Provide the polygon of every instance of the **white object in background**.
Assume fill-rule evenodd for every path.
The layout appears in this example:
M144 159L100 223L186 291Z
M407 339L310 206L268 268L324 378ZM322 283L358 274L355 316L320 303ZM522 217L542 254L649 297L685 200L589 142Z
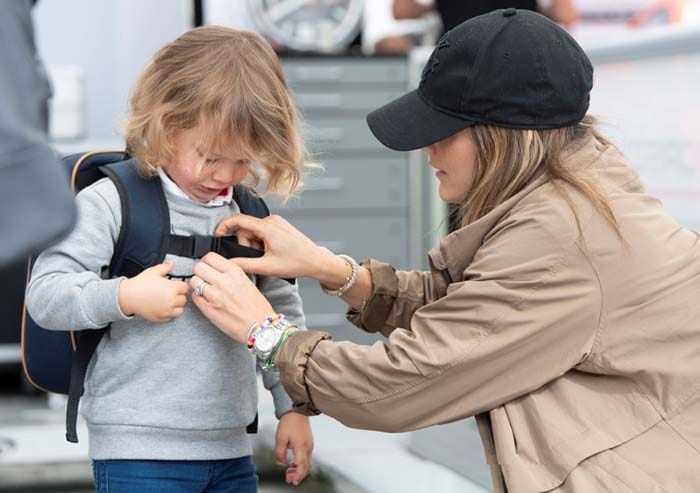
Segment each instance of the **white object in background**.
M233 2L229 0L207 0L203 3L204 17L204 24L216 24L243 30L256 31L257 27L250 12L248 2L240 0Z
M84 134L84 72L81 66L75 65L67 65L51 64L47 67L53 90L53 95L50 101L49 112L49 132L51 140L64 140L81 138Z
M663 26L641 31L636 38L600 46L584 46L595 67L596 81L591 96L591 113L600 117L604 123L609 123L604 130L620 148L632 166L636 168L650 193L662 200L667 211L687 228L700 230L700 123L697 118L697 109L700 105L700 92L696 91L700 84L700 28L688 26Z
M418 19L406 19L398 20L393 17L392 6L393 0L373 0L365 2L363 16L362 49L365 54L372 55L375 51L375 45L383 38L391 36L420 36L422 44L434 44L439 36L442 26L440 19L436 12L432 12ZM430 0L419 0L419 4L430 5L434 2Z
M115 138L93 139L83 139L71 141L58 141L52 142L53 147L59 154L64 156L89 151L122 151L125 147L125 143L123 137L113 137Z
M67 402L68 396L60 394L49 393L47 399L47 405L50 410L62 410L66 409Z
M348 48L360 30L364 0L337 0L322 2L315 0L281 0L277 2L269 2L269 0L247 0L250 13L260 32L267 37L275 48L285 47L292 50L328 53L339 53Z

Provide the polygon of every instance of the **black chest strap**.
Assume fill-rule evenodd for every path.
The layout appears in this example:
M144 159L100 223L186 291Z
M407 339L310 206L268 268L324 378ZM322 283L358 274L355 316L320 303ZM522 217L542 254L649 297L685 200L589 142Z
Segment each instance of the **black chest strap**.
M195 258L201 258L210 252L214 252L228 259L241 257L246 258L258 258L263 256L264 252L260 250L238 244L236 236L216 237L201 235L186 236L169 234L166 252L170 254L182 257ZM295 279L284 279L291 284L295 284Z

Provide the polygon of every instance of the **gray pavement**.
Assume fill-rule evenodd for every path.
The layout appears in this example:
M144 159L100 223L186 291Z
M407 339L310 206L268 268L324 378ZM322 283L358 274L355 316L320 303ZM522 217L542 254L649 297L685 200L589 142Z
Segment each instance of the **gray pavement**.
M409 451L410 434L390 434L350 429L325 415L311 418L315 444L313 475L296 488L283 484L283 470L272 463L272 451L276 426L271 395L263 388L259 378L260 394L259 412L260 418L259 434L253 436L256 463L261 479L260 493L306 492L311 493L404 493L431 491L443 493L486 493L484 489L449 469L428 459L419 457ZM81 440L78 445L65 442L63 403L59 398L50 409L45 399L14 397L10 398L0 395L0 492L17 491L22 487L31 486L26 492L52 491L75 492L91 491L91 470L87 455L87 431L83 422L79 422L78 431Z
M0 395L0 493L85 493L94 491L91 466L87 456L87 433L82 423L79 429L81 444L68 444L63 438L64 415L62 399L54 399L56 407L50 409L46 397L27 397L11 395ZM263 448L256 448L256 462L260 478L260 493L288 493L301 491L311 493L335 493L347 490L338 489L326 478L317 473L306 479L300 489L284 483L283 469L272 464L272 452Z

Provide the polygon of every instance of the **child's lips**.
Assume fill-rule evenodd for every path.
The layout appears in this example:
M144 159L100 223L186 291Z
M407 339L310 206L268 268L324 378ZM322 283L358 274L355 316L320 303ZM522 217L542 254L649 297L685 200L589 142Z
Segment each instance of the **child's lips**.
M217 194L217 195L222 192L223 189L219 188L201 187L208 193L210 193Z

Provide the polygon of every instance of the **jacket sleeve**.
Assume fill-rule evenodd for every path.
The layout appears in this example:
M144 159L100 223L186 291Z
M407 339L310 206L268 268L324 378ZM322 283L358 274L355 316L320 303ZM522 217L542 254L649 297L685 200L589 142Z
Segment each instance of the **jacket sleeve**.
M290 322L294 324L301 330L306 330L305 317L303 311L302 301L298 291L298 283L293 285L284 280L271 277L259 277L258 288L271 304L276 313L283 313ZM278 372L262 371L263 386L272 394L276 417L279 418L284 414L292 410L292 401L280 381ZM258 367L263 365L258 361Z
M594 340L601 319L602 297L597 276L589 260L577 243L561 246L548 229L530 225L523 226L525 233L501 232L484 243L465 272L464 281L451 284L445 296L416 310L410 320L410 330L396 329L391 334L388 346L378 342L371 346L329 341L327 334L309 332L291 337L276 359L285 386L299 411L311 414L323 412L351 427L392 432L406 431L473 416L533 391L567 372L584 359Z
M395 328L409 328L411 318L416 310L428 303L434 301L438 296L437 289L430 272L412 271L397 271L391 266L373 259L369 259L360 263L369 270L372 276L372 291L367 301L365 308L361 311L350 308L347 313L347 319L356 326L367 332L379 332L388 337Z
M29 313L40 326L52 330L70 330L99 329L114 321L126 319L118 304L118 288L121 278L111 279L102 279L101 274L110 262L118 236L121 220L121 212L118 193L110 180L103 179L77 194L78 221L74 230L61 242L41 253L34 263L26 295L26 305Z

